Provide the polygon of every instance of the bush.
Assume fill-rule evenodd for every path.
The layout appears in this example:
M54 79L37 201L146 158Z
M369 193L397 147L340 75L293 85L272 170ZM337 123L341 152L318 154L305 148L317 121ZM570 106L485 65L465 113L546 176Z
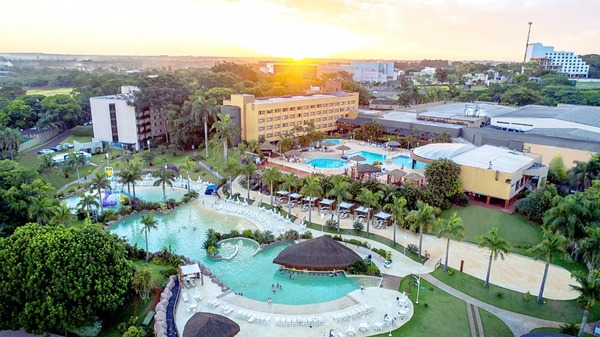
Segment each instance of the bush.
M523 299L527 302L531 301L532 296L530 292L528 291L523 295Z
M332 219L328 219L325 224L328 228L332 230L336 230L337 228L337 221Z
M363 231L364 229L364 225L363 223L359 221L355 221L353 224L353 228L355 232L359 233Z
M449 276L452 276L454 273L454 271L449 269L447 272Z
M160 271L160 275L161 275L168 278L169 277L172 275L174 275L178 274L178 269L174 267L169 267L171 268L165 269Z
M464 207L468 205L470 200L468 196L466 194L462 193L458 193L452 197L452 201L455 205L459 206Z
M407 249L408 247L409 251L416 252L418 252L418 246L415 244L408 244Z
M313 233L310 231L305 231L301 236L301 238L306 239L312 239L313 237Z
M93 137L93 126L76 126L71 130L71 134L74 136L81 137Z
M577 335L580 329L580 324L576 323L564 323L566 324L562 324L559 328L561 333L573 336Z
M427 308L428 308L428 303L424 303L424 307Z

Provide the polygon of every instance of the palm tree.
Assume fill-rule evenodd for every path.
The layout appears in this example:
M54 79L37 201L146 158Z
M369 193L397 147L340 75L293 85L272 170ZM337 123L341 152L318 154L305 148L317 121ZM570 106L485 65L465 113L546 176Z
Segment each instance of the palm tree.
M457 241L461 241L464 237L463 233L464 231L464 227L462 224L462 218L458 217L456 212L454 212L450 219L438 218L436 225L440 229L437 235L438 238L445 237L447 238L446 252L445 259L444 271L448 270L449 253L450 237L454 237Z
M367 237L369 236L370 230L370 219L371 211L379 207L379 201L382 196L380 193L374 193L368 189L364 187L360 189L360 192L356 199L359 202L365 207L367 208L367 220L366 218L367 226Z
M294 189L298 184L298 180L297 176L293 173L288 173L284 175L283 174L281 188L285 190L290 194L294 191ZM291 203L289 197L288 198L288 214L291 214Z
M300 192L302 194L311 198L311 201L309 207L309 223L312 223L312 202L314 198L320 197L323 193L321 183L319 178L315 176L307 176L304 184Z
M36 221L40 226L42 226L49 223L56 213L57 207L56 200L44 197L40 198L30 198L30 204L28 208L28 217L32 220Z
M184 165L183 166L187 174L187 187L188 193L190 192L191 188L190 179L190 175L193 171L196 165L196 163L188 157L186 157L186 160Z
M547 228L542 228L543 239L539 244L529 249L529 252L532 253L536 260L542 258L544 259L546 263L540 289L537 300L538 304L543 302L543 294L550 263L558 256L567 256L567 253L564 247L567 239L559 232L555 232Z
M193 102L192 109L192 114L193 118L197 123L202 122L204 123L205 149L205 157L208 158L209 157L208 146L208 121L210 116L214 114L218 111L217 105L217 101L213 98L206 99L202 96Z
M381 204L384 205L391 203L394 195L397 191L397 187L395 185L389 184L380 184L378 193L381 194Z
M576 166L572 168L569 172L569 176L571 181L571 186L576 188L577 190L582 191L586 190L591 186L593 181L597 179L600 175L600 155L596 154L587 162L575 161Z
M227 162L227 150L228 144L232 139L239 131L238 126L234 124L229 113L223 116L220 112L217 116L219 120L212 124L211 130L214 130L216 139L223 141L224 153L224 161Z
M586 237L580 241L580 250L582 254L583 258L587 265L589 270L590 275L592 275L592 272L597 269L600 263L600 227L594 227L588 227L585 229L586 233Z
M253 161L249 161L248 164L244 165L241 166L241 175L245 177L247 180L247 196L248 202L250 199L250 181L252 177L256 174L256 170L257 168Z
M400 222L403 224L408 213L406 206L408 201L403 197L392 196L392 203L384 204L384 210L390 211L392 215L392 218L394 222L393 227L394 225L393 232L393 246L396 246L396 234L398 222Z
M55 225L61 225L66 228L70 226L73 220L75 220L75 217L69 208L67 207L66 202L63 201L55 210L55 212L54 216L51 220L50 222Z
M495 260L499 257L504 260L504 254L508 254L511 246L509 242L502 237L499 232L499 228L493 226L486 236L480 236L476 238L479 242L479 246L487 248L491 251L490 252L488 267L486 278L484 285L487 288L489 285L489 281L491 270L492 260Z
M264 170L262 177L262 179L266 184L270 185L270 202L271 208L273 207L274 183L279 182L282 178L282 174L278 166L274 166L268 168Z
M92 207L94 207L98 208L100 204L96 200L93 195L87 194L83 194L85 195L82 195L77 205L79 209L83 209L86 213L88 218L90 217L90 212L91 214Z
M156 228L158 224L154 217L154 213L150 212L142 216L140 221L143 226L142 231L143 231L145 235L146 249L146 262L150 261L149 260L148 236L148 232L152 229Z
M167 168L165 164L159 171L154 172L154 177L158 178L154 181L153 186L162 186L163 196L163 203L167 204L166 203L166 193L165 186L173 187L173 183L175 176L175 172Z
M97 190L97 195L99 202L101 213L103 213L103 207L101 195L101 190L104 189L110 188L110 183L103 172L101 171L96 171L90 183L90 187L91 191Z
M600 278L594 275L594 276L590 278L581 272L578 272L571 275L577 280L578 285L570 285L571 289L577 291L580 295L579 299L584 303L584 311L581 325L578 337L584 337L585 328L590 309L600 297Z
M79 185L80 181L80 174L79 167L85 165L86 161L85 157L83 154L75 153L68 153L67 158L65 163L68 163L68 165L74 167L76 171L77 175L77 182Z
M123 184L127 184L128 190L128 194L131 194L130 188L133 184L133 195L135 199L135 183L142 178L142 172L140 163L136 161L129 161L126 165L125 169L121 170L115 174Z
M418 253L420 260L422 256L422 249L423 233L425 229L430 228L436 223L436 216L440 211L436 208L431 206L427 203L417 200L417 209L409 212L407 219L410 224L410 229L415 232L419 231L419 248Z
M232 185L232 179L231 177L235 178L239 175L242 170L242 166L241 163L234 159L229 159L225 165L224 169L225 175L226 173L229 177L230 190L230 194L233 194Z
M332 178L333 187L327 194L328 197L333 197L336 199L337 217L337 231L340 232L340 205L344 199L348 199L352 198L352 194L349 191L349 186L350 186L349 182L345 180L342 176L337 175Z
M51 155L47 154L40 157L41 161L41 162L38 168L38 172L41 174L45 174L49 175L51 171L55 164Z

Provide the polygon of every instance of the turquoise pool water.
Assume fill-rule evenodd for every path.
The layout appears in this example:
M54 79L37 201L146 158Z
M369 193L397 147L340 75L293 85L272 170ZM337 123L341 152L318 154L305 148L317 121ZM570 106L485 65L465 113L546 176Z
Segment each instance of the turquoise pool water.
M174 252L202 262L227 285L236 293L243 293L245 297L264 302L270 297L273 303L288 304L309 304L333 300L344 296L350 292L359 288L359 281L343 277L315 276L300 274L290 280L289 273L280 274L278 265L271 262L287 245L280 245L266 249L253 256L257 248L255 243L244 239L234 259L217 261L208 257L201 246L209 227L222 232L227 232L235 228L241 230L254 227L248 221L208 208L187 204L170 213L165 215L155 214L159 226L148 233L149 251L157 251L166 247ZM113 225L109 230L139 247L145 247L145 242L140 221L142 214L138 213L122 220ZM273 293L270 285L280 283L282 288ZM233 245L238 243L234 240L228 242Z
M158 202L162 202L163 198L162 187L136 187L136 196L146 201ZM187 193L186 189L166 187L165 191L167 199L172 198L176 200L180 200L184 197L182 196ZM72 209L76 209L79 202L81 198L78 196L74 196L64 199L68 207ZM110 207L105 207L105 209L119 209L121 206L121 201L120 194L115 193L110 195L107 200L116 201L117 205ZM92 195L96 196L95 191ZM126 192L127 188L125 187L124 191Z
M347 162L343 160L332 158L316 158L306 162L304 163L313 166L317 168L340 168L344 166Z
M325 139L321 142L324 142L328 141L337 145L341 144L340 143L340 140L338 139Z
M348 155L349 158L355 155L359 155L367 159L363 163L373 164L376 160L385 164L386 160L385 155L366 151L360 151ZM409 156L399 155L392 158L392 163L399 166L403 166L407 168L411 168L412 160ZM415 169L424 169L426 166L426 164L421 162L416 162Z

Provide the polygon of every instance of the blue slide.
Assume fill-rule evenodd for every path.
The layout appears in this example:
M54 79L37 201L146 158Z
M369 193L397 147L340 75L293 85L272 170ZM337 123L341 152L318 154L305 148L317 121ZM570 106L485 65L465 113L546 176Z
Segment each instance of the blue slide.
M111 200L112 201L107 200L108 198L111 194L110 190L105 190L105 194L102 202L102 206L105 207L111 207L116 205L117 203L117 201Z

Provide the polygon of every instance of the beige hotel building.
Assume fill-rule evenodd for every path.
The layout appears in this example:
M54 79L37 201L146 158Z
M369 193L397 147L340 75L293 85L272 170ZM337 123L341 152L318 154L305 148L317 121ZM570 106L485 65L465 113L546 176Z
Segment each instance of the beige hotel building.
M240 137L242 141L257 140L262 136L267 141L275 141L293 131L296 135L300 135L304 132L298 131L298 127L304 127L312 122L318 131L327 132L336 130L336 121L340 118L356 118L359 98L359 93L353 93L337 92L329 94L318 94L261 98L257 98L253 95L241 94L231 95L230 100L225 100L221 110L222 114L230 114L232 118L240 127Z

